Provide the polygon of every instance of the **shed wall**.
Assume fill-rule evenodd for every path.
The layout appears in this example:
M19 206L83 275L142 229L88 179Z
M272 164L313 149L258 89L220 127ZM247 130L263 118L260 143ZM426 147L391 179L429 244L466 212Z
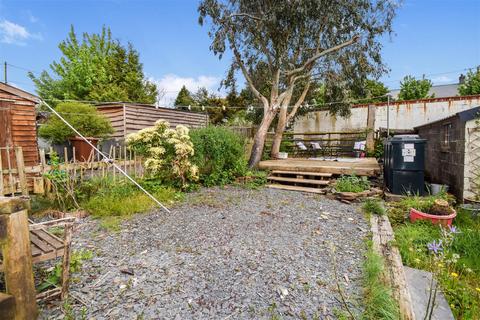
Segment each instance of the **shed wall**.
M20 145L23 150L25 165L32 166L38 163L39 158L37 141L36 122L36 113L35 109L36 103L18 96L14 95L0 89L1 111L0 115L3 119L0 122L0 147L4 147L7 145L15 147Z
M449 185L449 191L459 199L463 199L464 180L465 146L465 130L464 123L457 117L451 117L417 129L421 138L427 139L425 157L425 177L429 182Z

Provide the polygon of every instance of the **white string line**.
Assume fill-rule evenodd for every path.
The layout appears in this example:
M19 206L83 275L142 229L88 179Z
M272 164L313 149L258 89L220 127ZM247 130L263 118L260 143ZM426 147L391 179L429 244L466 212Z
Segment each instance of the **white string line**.
M71 129L81 138L95 150L98 154L102 156L104 161L111 164L121 173L126 177L148 196L156 203L168 213L170 213L170 210L164 206L164 205L132 178L111 159L102 152L87 139L76 129L57 112L49 105L44 101L42 101L51 111L53 113L57 116Z

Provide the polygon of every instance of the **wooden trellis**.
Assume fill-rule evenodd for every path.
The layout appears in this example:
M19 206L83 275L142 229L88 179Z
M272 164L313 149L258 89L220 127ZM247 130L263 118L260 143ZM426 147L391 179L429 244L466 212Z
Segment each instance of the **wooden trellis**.
M465 173L466 180L464 194L472 195L475 197L480 195L480 128L476 126L472 128L466 128L466 138L465 162L466 166Z

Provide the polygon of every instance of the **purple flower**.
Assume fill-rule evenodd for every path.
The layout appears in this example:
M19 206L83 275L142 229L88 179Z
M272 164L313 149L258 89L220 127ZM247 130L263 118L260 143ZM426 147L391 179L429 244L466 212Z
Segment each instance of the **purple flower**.
M437 253L443 250L442 245L442 240L439 240L438 242L434 240L432 243L427 244L427 246L428 250L434 252L432 253L439 254Z
M450 233L456 234L457 233L459 233L459 230L454 226L450 225L448 226Z

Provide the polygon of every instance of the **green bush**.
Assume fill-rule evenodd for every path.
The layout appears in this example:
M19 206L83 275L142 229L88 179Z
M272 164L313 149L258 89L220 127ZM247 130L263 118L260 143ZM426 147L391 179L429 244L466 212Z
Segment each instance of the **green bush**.
M354 175L343 175L335 181L335 190L339 192L351 192L358 193L370 189L370 184L366 177L359 177L353 174Z
M237 176L244 176L247 172L247 164L244 153L244 142L242 138L227 128L210 126L210 127L192 130L190 134L194 147L194 155L192 161L199 167L200 180L205 186L222 185L227 184L233 181Z
M109 120L99 113L94 106L76 102L64 102L57 105L56 110L59 114L83 135L87 137L104 138L113 133L113 129ZM58 116L51 114L46 123L39 127L39 136L53 143L62 143L76 135Z

